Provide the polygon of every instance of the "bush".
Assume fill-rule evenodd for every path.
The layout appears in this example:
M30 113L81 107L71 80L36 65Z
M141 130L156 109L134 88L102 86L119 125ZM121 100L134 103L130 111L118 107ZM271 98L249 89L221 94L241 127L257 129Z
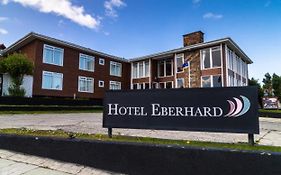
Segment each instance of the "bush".
M8 89L9 93L9 95L14 96L23 96L25 95L25 91L24 89L19 86L21 86L23 81L24 75L32 75L34 67L32 62L30 61L29 60L27 56L22 54L16 53L15 53L11 55L7 55L9 56L0 61L0 72L3 73L7 73L11 76L12 84Z

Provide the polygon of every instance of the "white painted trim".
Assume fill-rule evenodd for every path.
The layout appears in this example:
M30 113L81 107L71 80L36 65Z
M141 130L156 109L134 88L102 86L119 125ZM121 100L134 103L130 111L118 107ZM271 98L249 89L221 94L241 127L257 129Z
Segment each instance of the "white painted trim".
M222 81L221 79L222 85L223 88L224 86L224 73L223 70L224 72L223 65L224 65L223 62L224 64L223 59L223 48L221 43L220 45L221 59L221 77Z
M105 59L104 58L99 58L99 65L105 65ZM103 60L103 61L102 61ZM102 61L102 62L101 61Z
M175 71L173 77L174 75L174 83L177 87L177 80L176 82L177 72L177 66L176 68L177 64L177 54L174 54L174 59L173 63L174 71Z
M229 65L228 60L229 60L228 53L228 48L226 44L225 45L225 53L226 63L225 61L226 65L226 87L229 87L230 84L228 76L228 63Z
M112 90L114 89L110 89L110 85L112 84L116 84L114 85L119 84L120 84L120 91L122 88L122 83L118 81L109 81L109 89ZM115 88L114 90L116 90Z
M95 70L95 57L81 53L79 53L79 70L87 71L90 72L94 72ZM83 56L87 58L88 59L89 59L93 61L93 70L89 70L85 68L86 69L82 68L81 67L80 62L81 56Z
M110 76L122 77L122 63L113 61L110 61ZM111 65L114 65L112 64L119 65L120 65L120 75L116 75L112 74Z
M151 57L149 60L149 89L153 88L152 87L152 69L151 71L152 67L151 64L152 66Z
M62 48L57 47L46 44L44 44L43 47L43 53L42 58L43 56L43 61L42 62L46 64L49 64L58 66L63 67L64 59L64 49ZM55 48L56 49L57 49L62 51L62 55L61 64L49 63L51 62L46 62L46 60L44 56L45 54L45 48L48 47L52 48L53 52ZM54 51L52 55L53 58L51 59L54 59Z
M104 86L104 81L103 80L99 80L98 85L99 87L103 88ZM102 83L102 85L99 84Z
M130 83L130 88L133 89L133 64L135 63L131 62L130 65L131 63L131 70ZM109 84L109 86L110 86L110 85Z
M189 82L189 88L191 88L191 81L190 74L191 70L190 72L191 66L191 61L188 61L188 67L189 71L188 69L189 73L189 78L188 76Z
M48 71L42 71L42 78L41 87L42 89L51 90L58 90L62 91L63 90L63 73L60 73ZM61 84L62 82L61 87L60 89L53 88L49 88L43 87L43 83L44 73L48 73L52 74L53 77L53 74L60 74L62 77L61 76L62 79Z
M78 76L78 92L89 93L94 93L94 78L92 77ZM86 79L86 81L91 80L93 84L93 88L91 92L91 90L89 91L84 91L80 90L80 79Z

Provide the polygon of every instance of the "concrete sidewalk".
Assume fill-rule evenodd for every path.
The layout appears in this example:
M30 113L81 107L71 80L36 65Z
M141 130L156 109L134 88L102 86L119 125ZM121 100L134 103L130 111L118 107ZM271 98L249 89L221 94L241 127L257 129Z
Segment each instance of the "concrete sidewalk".
M113 173L84 166L75 164L62 162L51 159L34 156L28 155L23 154L5 150L0 150L0 175L112 175L117 173Z

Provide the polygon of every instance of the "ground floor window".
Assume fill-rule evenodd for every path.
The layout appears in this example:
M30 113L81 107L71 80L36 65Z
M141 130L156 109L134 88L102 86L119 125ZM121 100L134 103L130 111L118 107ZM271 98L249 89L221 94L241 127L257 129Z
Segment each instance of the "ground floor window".
M184 88L184 78L177 78L177 88Z
M87 77L79 76L78 85L78 91L80 92L84 92L93 93L94 91L94 79L90 77Z
M43 71L42 80L42 89L58 90L62 90L63 86L62 88L63 79L63 75L62 73L58 73L54 72Z
M222 79L221 75L211 75L209 76L202 76L201 79L201 87L222 87Z
M110 90L121 90L121 82L115 81L110 81Z
M170 82L165 82L153 83L153 88L156 89L168 89L173 88L173 83L174 85L173 81L168 81Z
M136 83L134 84L133 85L133 89L149 89L149 83Z

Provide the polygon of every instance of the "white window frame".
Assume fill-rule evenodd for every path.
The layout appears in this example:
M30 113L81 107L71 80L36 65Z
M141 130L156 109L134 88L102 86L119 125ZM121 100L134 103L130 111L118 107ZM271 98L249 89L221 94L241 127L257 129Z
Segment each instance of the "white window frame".
M181 88L179 87L178 86L178 79L184 80L183 81L183 88L185 88L185 79L183 78L176 78L176 84L175 88Z
M79 55L79 70L87 71L92 72L96 71L95 70L95 57L81 53ZM84 69L80 63L82 62L80 62L81 56L86 58L87 59L91 60L93 63L93 70L89 70L85 68Z
M167 63L166 65L167 60L161 60L157 61L157 69L158 67L157 75L159 78L166 77L170 77L174 76L174 68L173 63L174 63L172 59L171 60L171 72L172 74L167 76L166 67ZM162 76L160 76L160 68L159 70L160 66L160 61L164 61L164 75Z
M203 77L210 77L211 79L211 87L204 87L205 88L213 88L214 87L213 84L213 76L221 76L221 78L223 78L221 74L218 74L214 75L209 75L201 76L201 88L203 88L203 81ZM223 87L223 83L221 82L222 83L222 87Z
M63 66L64 54L64 49L62 48L57 47L46 44L44 44L43 49L43 63L48 64L59 66L63 67L61 66ZM62 52L62 57L60 61L60 64L56 64L54 60L54 50L58 50ZM48 62L46 58L45 57L45 51L46 53L45 49L49 49L53 51L52 58L52 62Z
M78 92L89 93L94 93L94 78L90 77L80 76L78 76ZM80 81L81 79L85 79L87 81L91 81L93 85L93 88L88 91L84 91L80 90Z
M98 84L99 82L99 87L103 88L104 86L104 81L103 80L99 80Z
M103 58L99 58L99 65L105 65L105 59Z
M122 89L122 85L121 82L117 81L110 81L109 84L109 89L112 90L121 90ZM111 89L111 84L115 84L116 86L116 84L120 85L120 89Z
M110 75L113 76L122 77L122 63L116 62L114 61L110 61ZM112 65L116 65L114 66L120 65L120 75L117 75L113 74L113 70L111 68Z
M213 53L212 55L213 49L217 49L221 52L219 53L222 53L222 50L220 46L216 46L214 47L213 47L200 50L200 58L201 66L201 70L205 70L212 69L221 68L223 64L222 61L222 54L220 54L221 57L220 61L221 59L221 66L215 66L214 68L213 63L213 57L212 59ZM209 49L210 55L210 59L209 57L210 61L210 68L205 68L204 65L203 54L203 50L206 50Z
M63 73L52 72L48 71L42 71L42 82L41 87L42 89L51 90L57 90L62 91L63 87ZM51 88L43 87L43 84L44 74L48 73L46 74L52 74L52 77L57 74L57 75L61 75L61 88L57 89L58 88ZM54 81L52 78L52 83L53 85L53 81Z
M131 77L134 79L145 78L150 77L150 71L151 73L150 68L150 64L149 60L143 60L145 61L141 61L132 63L132 75L134 75L134 64L138 65L137 66L136 69L137 73L136 71L136 76L134 77L135 76ZM140 76L140 64L144 65L143 66L142 71L143 69L143 74L144 75ZM144 63L148 62L148 75L146 75L145 66L146 64Z
M178 72L177 68L179 68L177 66L178 60L176 59L181 58L182 58L182 62L184 65L184 53L180 53L182 54L176 54L175 64L176 66L175 65L176 69L176 73L180 73L184 72L184 69L181 69L183 70Z

